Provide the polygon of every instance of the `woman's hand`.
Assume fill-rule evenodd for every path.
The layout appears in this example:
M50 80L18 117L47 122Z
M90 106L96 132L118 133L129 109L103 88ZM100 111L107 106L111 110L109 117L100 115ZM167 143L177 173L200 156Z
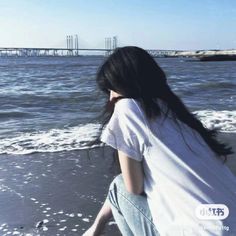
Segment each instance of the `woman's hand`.
M98 236L102 234L100 233L104 230L102 229L98 229L96 225L94 224L81 236Z
M94 222L93 225L81 236L100 236L104 229L106 224L112 216L112 212L110 206L110 202L109 204L108 199L106 199Z

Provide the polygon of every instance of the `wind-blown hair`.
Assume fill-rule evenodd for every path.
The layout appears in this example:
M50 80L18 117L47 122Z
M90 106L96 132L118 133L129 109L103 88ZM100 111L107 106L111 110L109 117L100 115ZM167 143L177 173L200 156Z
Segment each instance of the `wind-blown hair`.
M220 157L225 157L224 163L226 160L228 155L233 153L232 148L223 143L219 142L216 138L218 130L205 128L202 123L191 113L176 94L172 91L167 83L166 75L153 58L144 50L140 48L132 46L125 47L116 49L107 59L99 69L96 79L99 88L109 96L110 90L112 90L123 95L111 101L108 100L103 113L104 118L101 131L109 120L114 110L114 104L118 99L127 98L133 98L138 100L142 106L148 119L153 119L160 115L162 111L160 106L157 101L157 98L161 100L166 104L168 109L166 114L166 117L169 111L173 116L180 129L179 120L198 132L212 150Z

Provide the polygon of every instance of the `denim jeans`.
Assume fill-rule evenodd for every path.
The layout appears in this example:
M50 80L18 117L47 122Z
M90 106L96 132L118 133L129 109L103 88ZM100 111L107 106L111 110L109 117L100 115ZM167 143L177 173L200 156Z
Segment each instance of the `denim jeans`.
M137 195L129 193L126 189L124 184L122 175L120 174L114 179L110 185L108 196L107 196L111 204L112 213L117 225L123 236L158 236L160 235L155 227L153 223L151 214L147 203L147 199L145 194L141 195Z

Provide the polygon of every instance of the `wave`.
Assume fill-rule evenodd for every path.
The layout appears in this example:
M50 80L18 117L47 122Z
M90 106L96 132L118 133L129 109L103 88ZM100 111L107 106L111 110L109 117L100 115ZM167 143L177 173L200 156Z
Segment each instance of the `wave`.
M203 123L206 127L211 129L216 128L220 130L218 131L225 132L231 132L235 133L236 131L236 112L235 110L231 111L227 110L218 111L214 110L201 110L193 112Z
M28 118L33 117L33 115L29 113L25 112L9 111L11 112L0 112L0 120L3 119L18 118Z
M207 82L200 84L198 84L198 87L200 88L209 89L207 88L214 89L234 89L236 86L233 82L220 82L210 81L212 82Z
M91 147L87 144L95 139L96 135L98 134L100 125L97 123L89 123L87 124L78 126L61 129L52 129L47 131L43 131L30 133L20 133L18 136L9 138L4 138L0 140L0 154L29 154L37 152L51 152L66 151L84 149ZM196 114L206 127L211 128L218 128L222 132L227 132L236 133L236 111L230 111L201 110L193 112ZM93 147L100 145L94 145Z
M96 138L96 134L98 133L100 125L98 124L91 123L81 126L73 127L62 129L53 129L46 131L37 132L29 133L22 133L15 137L0 139L0 154L29 154L37 152L51 152L66 151L82 149L89 148L88 143L92 141ZM91 147L99 146L95 145Z

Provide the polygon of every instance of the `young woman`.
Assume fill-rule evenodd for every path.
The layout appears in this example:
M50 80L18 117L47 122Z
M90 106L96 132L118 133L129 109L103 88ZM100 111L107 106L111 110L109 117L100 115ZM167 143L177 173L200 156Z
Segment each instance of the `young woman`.
M108 196L93 225L83 235L90 236L100 235L107 220L113 215L122 235L149 236L155 235L172 236L193 236L197 235L206 236L236 235L236 178L221 159L232 153L232 149L216 139L216 131L205 128L199 120L192 114L188 110L182 102L171 90L167 83L165 74L152 57L143 49L136 47L124 47L116 50L105 62L101 67L97 75L97 82L100 88L110 97L106 107L107 117L101 137L101 141L117 150L121 173L112 182L109 189ZM216 205L202 205L200 204L218 204Z

